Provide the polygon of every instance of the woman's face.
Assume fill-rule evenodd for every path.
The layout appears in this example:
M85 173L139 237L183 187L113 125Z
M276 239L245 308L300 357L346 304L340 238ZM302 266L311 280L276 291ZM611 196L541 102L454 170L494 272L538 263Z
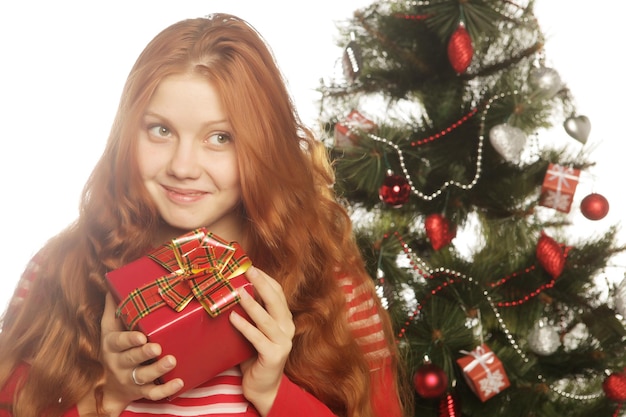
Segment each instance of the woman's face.
M141 177L161 216L168 226L162 231L166 240L188 231L202 226L225 239L240 240L242 220L237 208L241 199L241 189L236 151L230 124L221 104L217 91L206 79L194 74L179 74L166 77L157 88L145 111L138 139L138 163Z

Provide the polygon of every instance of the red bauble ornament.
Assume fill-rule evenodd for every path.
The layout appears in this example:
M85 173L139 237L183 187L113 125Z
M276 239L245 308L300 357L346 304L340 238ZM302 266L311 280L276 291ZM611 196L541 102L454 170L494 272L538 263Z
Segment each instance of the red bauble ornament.
M441 397L446 393L448 386L448 378L445 372L437 366L431 363L427 363L418 369L414 375L413 381L416 392L423 398L432 399Z
M611 400L621 402L626 400L626 373L621 372L617 373L613 373L607 377L604 381L602 386L607 398Z
M609 205L608 201L605 197L600 194L596 193L591 193L584 198L581 202L580 208L583 215L587 218L591 220L599 220L605 217L608 213L609 209Z
M536 255L541 266L555 279L562 273L565 265L565 255L562 246L551 237L542 232L536 248Z
M449 60L454 70L459 74L464 73L467 69L471 62L474 52L471 38L463 23L460 23L456 30L449 39L447 51Z
M450 393L448 393L440 400L439 407L438 417L461 417L460 405L456 397Z
M379 191L379 198L385 203L395 208L398 208L408 202L411 192L411 188L407 180L404 176L392 174L387 174Z
M456 229L450 225L449 221L441 214L435 213L426 217L425 222L425 230L428 237L434 250L438 250L446 246L453 240L456 235Z

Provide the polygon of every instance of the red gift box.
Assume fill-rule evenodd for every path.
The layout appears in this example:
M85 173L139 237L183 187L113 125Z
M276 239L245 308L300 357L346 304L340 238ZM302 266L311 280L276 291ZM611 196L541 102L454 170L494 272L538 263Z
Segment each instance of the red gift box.
M343 121L337 123L334 130L335 146L340 147L346 147L354 145L358 140L358 131L367 132L371 132L376 128L376 124L370 120L358 111L353 109Z
M163 356L169 354L174 355L178 361L176 367L155 382L162 383L181 377L185 387L176 396L207 381L214 376L240 363L254 354L254 347L229 323L228 314L232 309L244 317L249 318L238 302L237 288L244 288L252 295L254 286L242 275L252 263L236 242L226 242L202 227L173 240L147 255L105 275L111 292L118 305L118 314L129 329L136 329L144 333L150 342L160 343Z
M470 352L460 351L467 355L456 360L462 369L465 380L474 393L484 402L511 385L501 362L485 343Z
M565 167L551 163L548 167L542 186L540 200L539 204L543 206L552 208L562 212L568 213L570 210L574 194L579 181L580 170L569 167Z

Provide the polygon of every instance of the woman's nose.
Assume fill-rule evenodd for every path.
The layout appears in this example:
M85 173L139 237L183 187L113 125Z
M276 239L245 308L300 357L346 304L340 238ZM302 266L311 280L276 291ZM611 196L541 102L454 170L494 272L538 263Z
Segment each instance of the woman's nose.
M200 159L201 155L200 151L193 140L180 140L174 148L169 163L168 170L170 174L181 179L188 178L196 178L200 175L201 171Z

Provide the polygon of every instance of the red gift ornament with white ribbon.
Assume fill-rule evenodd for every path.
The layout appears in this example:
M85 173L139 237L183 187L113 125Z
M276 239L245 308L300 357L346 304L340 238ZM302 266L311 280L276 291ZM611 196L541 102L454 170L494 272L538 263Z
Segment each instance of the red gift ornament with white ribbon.
M365 115L361 112L353 108L346 117L335 125L334 130L335 147L349 147L358 144L360 134L371 132L376 129L377 125Z
M501 362L485 343L484 343L470 352L462 350L461 353L466 355L456 360L463 371L464 378L471 390L484 402L501 392L505 389L510 386L510 382Z
M565 167L554 163L550 163L546 172L542 186L539 204L543 206L551 208L566 213L570 211L572 202L579 180L580 170L570 167Z

